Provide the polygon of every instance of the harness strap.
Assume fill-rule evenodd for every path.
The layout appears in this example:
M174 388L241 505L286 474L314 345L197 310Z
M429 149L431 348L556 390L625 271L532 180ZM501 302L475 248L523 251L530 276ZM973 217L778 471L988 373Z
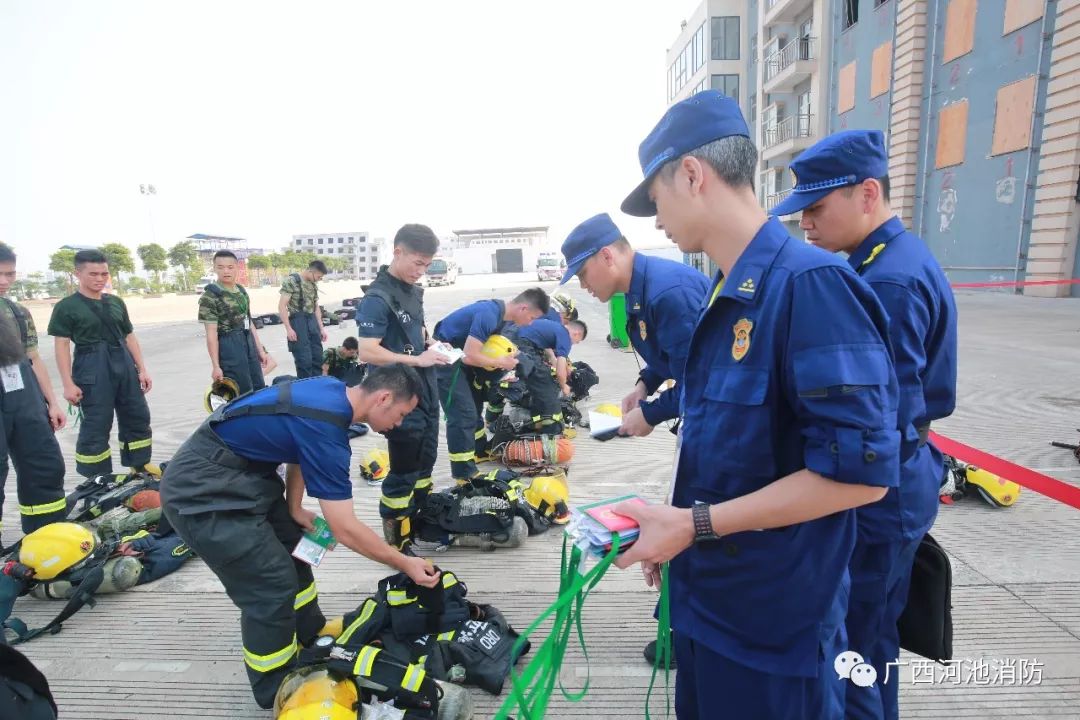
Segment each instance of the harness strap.
M220 422L240 417L255 416L288 415L329 423L347 431L351 423L351 418L345 418L335 413L320 409L307 407L295 404L292 398L292 383L286 382L277 385L277 398L275 403L263 405L253 405L249 404L238 407L225 407Z
M26 317L18 305L6 297L0 297L6 303L18 326L20 333L21 341L24 347L27 345L29 331Z
M4 626L14 631L18 637L9 644L16 645L26 642L46 633L54 634L62 630L62 623L72 616L86 604L93 608L96 603L93 596L104 580L104 563L102 562L88 572L78 586L74 594L59 614L45 626L31 630L27 628L26 624L17 618L12 618L5 622Z

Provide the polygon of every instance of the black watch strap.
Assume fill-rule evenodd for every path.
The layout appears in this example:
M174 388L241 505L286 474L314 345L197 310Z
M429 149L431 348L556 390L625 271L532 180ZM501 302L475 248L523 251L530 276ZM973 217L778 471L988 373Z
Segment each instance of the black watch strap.
M718 539L719 537L713 529L711 518L711 506L707 504L695 504L692 508L692 514L695 532L694 541L698 542Z

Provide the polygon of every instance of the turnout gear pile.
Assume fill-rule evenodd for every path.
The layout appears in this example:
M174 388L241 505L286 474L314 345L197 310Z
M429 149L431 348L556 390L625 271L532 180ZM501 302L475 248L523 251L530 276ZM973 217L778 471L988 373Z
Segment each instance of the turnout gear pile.
M591 388L599 383L598 374L586 363L582 361L576 361L570 364L567 380L571 393L569 397L562 398L562 404L563 424L567 427L587 427L587 418L584 418L577 406L578 403L590 397Z
M118 429L121 465L140 468L150 462L152 447L150 413L133 358L126 345L126 339L133 331L126 307L120 298L107 294L97 301L77 292L54 305L48 332L55 337L70 338L75 347L71 375L72 381L83 392L79 407L82 415L76 447L76 471L85 478L112 472L112 456L109 440L115 412Z
M1021 491L1021 485L977 467L963 462L948 455L944 455L944 472L942 477L939 498L942 503L951 504L964 497L979 497L992 507L1007 507L1013 505L1017 500Z
M325 665L332 675L355 678L363 694L394 703L397 708L406 710L406 718L471 718L471 708L460 707L467 694L450 692L461 689L447 683L476 686L494 695L501 693L512 666L518 659L510 654L518 635L496 607L468 602L466 585L451 571L443 571L440 584L431 589L420 587L401 573L380 580L377 592L344 617L344 630L329 650ZM455 700L452 715L446 706L449 699ZM522 655L530 649L526 642Z
M520 546L529 534L529 524L521 515L517 501L517 490L513 490L515 499L511 500L494 488L479 489L472 483L463 483L457 487L430 494L424 505L412 520L415 542L434 546L435 551L442 551L453 545L479 548L486 553L498 548L512 548Z

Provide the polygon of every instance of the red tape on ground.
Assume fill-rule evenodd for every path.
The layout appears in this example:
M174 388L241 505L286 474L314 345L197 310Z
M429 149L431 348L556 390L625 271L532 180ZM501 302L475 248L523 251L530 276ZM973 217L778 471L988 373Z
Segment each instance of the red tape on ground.
M983 282L955 283L949 285L953 288L975 288L1008 287L1035 286L1046 285L1080 284L1080 279L1070 279L1066 280L1023 281Z
M942 452L969 464L974 465L1043 495L1080 510L1080 488L981 451L930 431L930 439Z

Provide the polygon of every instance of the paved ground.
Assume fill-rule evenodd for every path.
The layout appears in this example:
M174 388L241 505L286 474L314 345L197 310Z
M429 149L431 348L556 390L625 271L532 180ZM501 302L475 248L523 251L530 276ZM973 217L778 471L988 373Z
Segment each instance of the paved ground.
M1080 717L1080 512L1025 491L1013 508L996 510L973 501L942 509L934 534L951 553L954 571L955 657L972 659L956 684L911 677L916 658L905 655L906 683L902 689L902 715L909 718ZM152 585L105 599L71 619L59 635L36 639L26 650L51 680L66 718L268 718L252 703L244 676L236 612L215 578L195 560L179 572ZM1080 301L1038 299L999 294L961 294L961 400L956 415L936 428L943 433L1074 483L1080 483L1080 467L1067 451L1050 448L1048 440L1075 438L1080 421L1080 393L1075 380L1080 361ZM586 613L590 667L578 651L569 655L563 677L569 689L579 688L591 672L590 692L582 703L555 702L548 717L619 718L641 714L649 672L639 652L655 631L651 616L655 595L641 584L639 573L613 571L590 598ZM145 326L138 329L156 385L150 397L154 421L155 457L165 459L205 415L200 407L207 366L202 329L190 322ZM531 538L524 548L487 555L456 549L437 559L468 582L470 597L500 606L517 627L524 627L553 599L557 584L559 533ZM580 438L571 475L572 500L584 502L631 490L660 501L670 476L674 437L660 430L648 438L600 443ZM593 333L575 352L601 372L594 402L619 400L636 374L635 356L606 348L606 307L582 297L583 314ZM387 570L343 550L333 553L317 574L323 606L329 615L356 607ZM468 300L490 294L506 297L529 280L519 276L511 287L491 289L492 278L468 278L462 286L428 291L429 314L433 320ZM999 675L967 677L980 658L989 666L1027 665L1042 671L1039 684L1003 683ZM375 523L378 491L360 482L355 491L357 514ZM58 607L24 597L16 609L27 620L45 621ZM268 346L287 372L292 368L280 326L263 332ZM476 691L477 718L489 718L501 699ZM60 440L73 469L74 432L63 431ZM371 436L353 441L358 454L382 440ZM341 340L353 326L331 330L331 340ZM9 501L4 526L18 527ZM654 696L653 710L663 712L663 703ZM51 365L51 342L43 348ZM449 477L444 455L441 477Z

